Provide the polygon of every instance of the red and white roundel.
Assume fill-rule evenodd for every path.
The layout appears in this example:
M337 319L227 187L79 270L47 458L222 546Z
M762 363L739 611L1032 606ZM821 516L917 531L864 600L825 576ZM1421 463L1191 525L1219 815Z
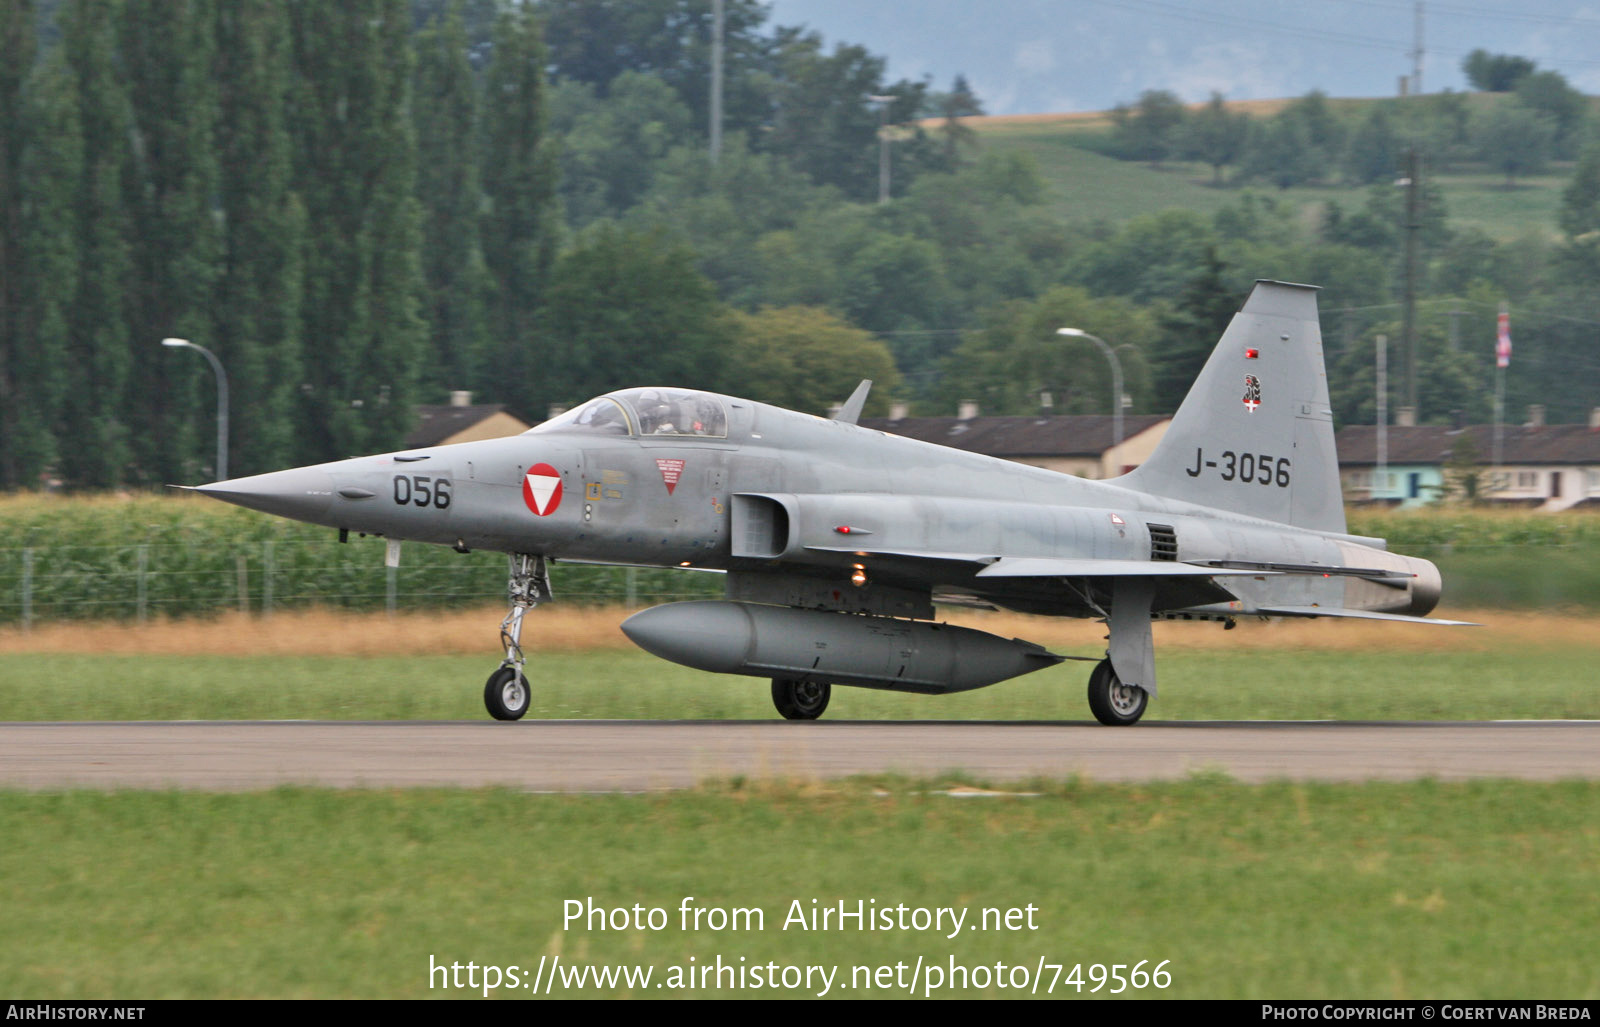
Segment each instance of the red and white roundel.
M540 463L529 468L525 475L523 485L523 497L528 508L536 515L542 517L554 513L559 506L563 495L563 483L560 473L548 464Z

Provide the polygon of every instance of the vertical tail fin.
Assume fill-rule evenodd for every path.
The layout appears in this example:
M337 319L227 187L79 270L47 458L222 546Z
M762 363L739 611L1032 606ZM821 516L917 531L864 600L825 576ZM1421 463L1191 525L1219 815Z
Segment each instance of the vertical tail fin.
M1315 287L1260 280L1223 335L1150 459L1116 483L1144 492L1320 531L1345 532L1345 523L1316 300Z

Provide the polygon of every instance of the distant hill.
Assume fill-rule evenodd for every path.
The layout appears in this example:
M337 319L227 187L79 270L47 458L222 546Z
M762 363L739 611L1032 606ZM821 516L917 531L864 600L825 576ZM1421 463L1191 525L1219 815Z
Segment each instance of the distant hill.
M1178 207L1209 213L1231 202L1240 191L1231 181L1222 188L1213 187L1211 167L1197 162L1169 161L1158 166L1108 157L1101 152L1114 126L1109 111L987 116L961 119L991 152L1022 151L1033 155L1051 188L1051 207L1064 218L1120 222L1149 211ZM1542 174L1518 178L1514 188L1506 190L1502 173L1464 161L1453 169L1429 172L1442 189L1452 226L1476 226L1497 239L1507 240L1535 232L1556 237L1556 211L1573 164L1556 161ZM1328 201L1337 201L1348 210L1361 207L1367 187L1338 184L1295 187L1282 191L1259 181L1250 187L1270 191L1299 206L1308 223L1317 220ZM1228 102L1228 109L1258 118L1272 117L1293 101L1287 98ZM1358 122L1376 99L1329 98L1329 108L1349 125ZM1502 94L1464 94L1471 111L1506 101ZM939 120L924 121L925 128L937 128ZM1204 105L1190 104L1191 112Z

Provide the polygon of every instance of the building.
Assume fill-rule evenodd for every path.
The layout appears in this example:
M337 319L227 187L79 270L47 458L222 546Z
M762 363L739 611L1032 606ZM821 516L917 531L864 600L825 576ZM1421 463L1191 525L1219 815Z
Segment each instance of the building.
M1345 426L1336 436L1343 490L1347 502L1415 506L1435 501L1459 490L1456 480L1468 474L1476 477L1483 500L1556 512L1586 503L1600 503L1600 407L1591 413L1588 424L1544 425L1541 408L1534 408L1526 424L1501 426L1499 469L1494 468L1495 426L1392 426L1387 429L1387 460L1381 472L1377 465L1377 426Z
M447 405L422 405L417 407L418 423L405 439L406 448L420 448L511 436L527 431L532 426L506 411L502 405L472 405L470 392L451 392L451 402Z
M975 408L967 407L956 417L919 417L863 418L862 426L931 443L1095 479L1111 478L1132 469L1147 459L1170 425L1170 415L1124 415L1122 443L1113 446L1114 423L1111 415L1078 415L980 416Z

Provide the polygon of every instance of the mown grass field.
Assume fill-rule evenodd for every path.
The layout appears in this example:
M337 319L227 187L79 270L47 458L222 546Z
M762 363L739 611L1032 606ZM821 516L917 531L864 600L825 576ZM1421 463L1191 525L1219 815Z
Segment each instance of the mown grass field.
M0 720L480 719L482 682L497 664L495 609L449 615L280 614L266 621L239 617L105 628L89 636L77 625L0 632ZM1161 720L1254 719L1430 720L1600 718L1600 638L1586 615L1455 611L1484 627L1454 628L1350 622L1245 622L1232 632L1215 625L1159 624L1155 628L1162 693L1148 715ZM765 679L707 674L669 664L632 647L617 629L625 610L546 607L528 621L535 719L770 719L774 716ZM1088 663L1073 662L971 693L936 697L836 688L829 719L902 720L936 719L1085 720ZM1005 636L1034 639L1062 653L1097 657L1104 653L1103 627L1090 622L972 614L960 622Z
M429 960L533 968L543 955L574 964L651 965L658 984L672 966L770 962L850 968L914 963L1011 965L1167 962L1171 987L1144 995L1186 998L1591 998L1600 997L1600 922L1592 914L1600 783L1510 783L1245 786L1210 777L1144 787L1043 782L1012 798L935 795L958 782L862 781L825 785L718 785L667 797L523 795L491 791L342 792L294 789L247 795L160 793L0 794L0 994L59 998L468 997L429 986ZM939 932L783 930L791 902L963 907L1036 908L1036 930ZM592 898L601 907L660 907L672 915L665 930L603 930L563 924L563 900ZM675 913L687 895L700 907L761 909L764 930L682 931ZM635 997L704 997L718 992L647 988ZM629 993L615 987L553 990L565 998ZM831 997L899 996L905 992L835 988ZM993 987L946 996L1016 995ZM727 997L768 997L766 991L721 991Z

